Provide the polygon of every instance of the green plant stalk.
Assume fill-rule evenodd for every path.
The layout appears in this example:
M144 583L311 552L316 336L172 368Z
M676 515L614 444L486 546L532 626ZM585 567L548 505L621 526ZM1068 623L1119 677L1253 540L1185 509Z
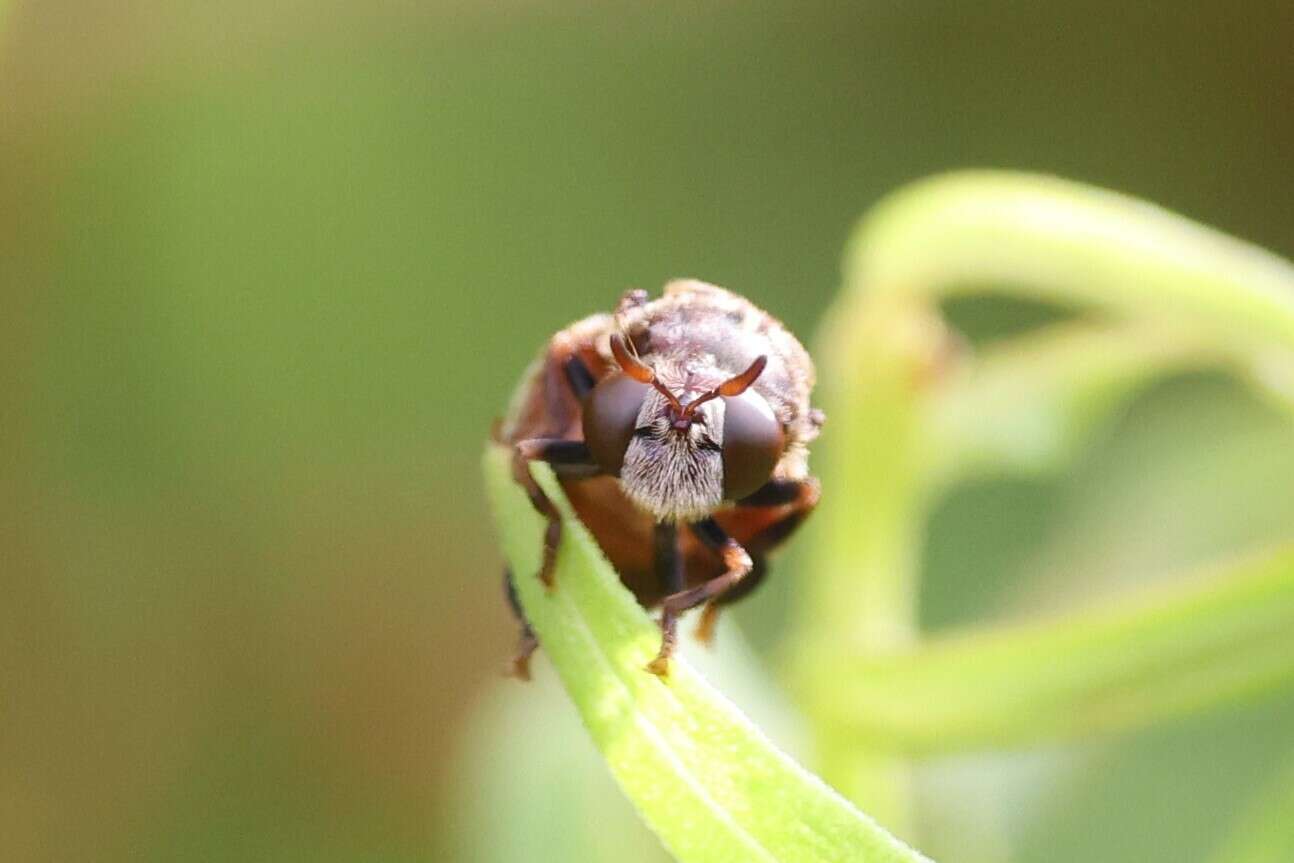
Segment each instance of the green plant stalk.
M824 481L824 498L807 532L805 569L792 634L792 681L815 725L820 767L847 795L899 826L908 803L904 756L893 747L911 731L862 733L849 712L832 705L848 699L860 710L868 704L873 659L907 654L916 638L915 597L919 588L919 552L929 499L964 470L1051 468L1073 452L1096 422L1143 382L1188 360L1172 348L1110 343L1107 355L1089 359L1072 352L1047 371L1008 361L962 380L963 386L940 386L940 320L932 308L942 299L966 291L1002 293L1048 301L1138 325L1149 322L1203 357L1223 357L1288 406L1294 397L1294 267L1264 251L1134 199L1058 179L1005 172L970 172L934 178L903 189L874 209L855 232L846 257L845 287L818 342L821 401L830 421L813 459ZM924 673L915 662L894 675L892 712L917 729L930 689L903 684L904 675ZM979 684L1007 686L1013 671L1009 663L993 666L962 665L952 653L946 663L966 676L940 683L974 692ZM1112 690L1095 684L1066 691L1075 701L1052 704L1052 715L1102 716L1099 704ZM1167 683L1158 690L1167 704L1201 703L1204 688L1234 688L1234 681L1202 672L1193 679L1197 695L1186 698ZM953 714L933 734L983 740L969 714ZM1023 384L1037 401L1024 406L996 388ZM860 673L842 679L839 658L853 654ZM1035 449L1023 454L1013 449L1022 426ZM1003 714L998 742L1008 743L1016 730ZM1030 656L1023 651L1010 657L1024 668ZM1016 702L1009 710L1030 710L1033 702ZM993 426L1002 417L1016 425ZM997 404L977 405L986 395Z
M505 555L515 573L520 602L547 655L621 788L675 857L685 863L727 863L733 861L854 861L908 863L925 860L772 745L735 707L712 689L680 657L668 681L663 681L643 670L659 646L660 630L621 582L570 507L550 469L536 464L533 474L562 513L564 532L551 593L532 575L539 566L543 522L511 477L509 450L492 444L484 455L485 477Z
M1053 177L1007 172L981 171L938 176L906 187L877 206L854 234L846 262L847 286L855 291L908 291L927 297L946 297L962 291L998 291L1076 307L1100 309L1127 317L1157 320L1246 347L1263 345L1294 351L1294 266L1264 250L1134 198Z
M931 383L948 348L945 329L928 305L911 299L845 296L826 318L827 326L818 341L822 403L828 407L827 445L814 453L814 470L823 480L823 500L798 542L805 559L804 572L795 574L799 596L792 678L800 703L815 724L816 763L829 782L902 835L912 835L909 767L886 752L872 749L845 728L834 728L817 705L842 681L820 672L839 667L838 656L897 649L910 645L916 635L913 624L924 512L922 451L918 428L921 392Z
M857 741L916 756L1127 729L1294 681L1294 546L1290 546L1162 588L1059 619L981 630L943 638L888 656L858 656L847 663L846 675L867 685L835 688L836 701L816 703L837 725L851 723Z
M821 402L828 406L828 445L815 454L814 467L825 483L822 503L806 526L805 553L814 577L803 582L806 609L801 628L810 639L836 655L843 651L885 649L909 643L916 635L913 625L921 501L922 450L918 433L922 396L946 346L944 328L924 304L899 300L880 308L876 302L865 300L834 309L826 318L830 324L819 340L819 359L827 370L821 377Z

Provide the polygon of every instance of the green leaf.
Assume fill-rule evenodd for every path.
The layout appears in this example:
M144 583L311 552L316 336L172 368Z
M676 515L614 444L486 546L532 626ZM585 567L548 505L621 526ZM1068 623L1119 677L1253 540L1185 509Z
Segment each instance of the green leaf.
M1059 619L976 631L931 641L895 655L858 657L846 664L853 686L835 688L834 704L819 699L817 707L831 712L839 723L852 726L859 740L908 753L970 749L1135 727L1294 681L1294 654L1288 635L1294 631L1294 546L1287 546L1197 578L1136 596L1121 597L1116 604Z
M511 478L508 450L491 444L483 457L486 480L506 558L515 573L520 601L542 645L621 788L675 857L685 863L730 863L734 861L856 861L905 863L927 859L895 838L779 750L735 708L678 657L668 680L661 680L643 669L659 647L659 628L624 587L590 535L574 515L550 469L536 464L533 474L563 514L564 532L556 570L556 587L548 593L533 575L539 566L543 522Z

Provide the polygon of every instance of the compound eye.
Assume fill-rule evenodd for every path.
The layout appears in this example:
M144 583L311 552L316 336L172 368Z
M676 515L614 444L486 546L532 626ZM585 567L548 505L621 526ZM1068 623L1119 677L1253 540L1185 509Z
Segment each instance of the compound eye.
M738 500L753 493L768 481L782 454L785 443L782 426L763 397L752 390L735 397L725 398L725 413L722 450L724 473L724 498L730 500Z
M616 373L602 379L587 396L584 403L582 420L584 440L596 462L609 474L618 475L634 432L639 411L651 386L634 380L626 375Z

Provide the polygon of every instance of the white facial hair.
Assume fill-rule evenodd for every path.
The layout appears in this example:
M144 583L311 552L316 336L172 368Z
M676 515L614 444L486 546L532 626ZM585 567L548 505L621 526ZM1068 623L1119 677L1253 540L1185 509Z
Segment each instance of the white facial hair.
M661 522L687 522L702 519L716 510L722 501L723 469L721 452L697 446L702 436L707 434L721 445L721 436L707 431L722 429L722 401L716 400L699 407L698 412L705 415L706 429L695 423L685 434L677 433L662 416L652 422L653 433L646 437L634 437L627 450L620 474L621 486L631 501Z

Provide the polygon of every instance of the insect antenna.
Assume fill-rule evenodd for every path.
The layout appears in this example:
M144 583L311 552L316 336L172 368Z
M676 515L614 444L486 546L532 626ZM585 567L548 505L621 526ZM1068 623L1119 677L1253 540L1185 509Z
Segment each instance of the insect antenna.
M681 416L686 412L676 396L658 380L653 369L631 354L625 339L621 334L615 333L610 336L610 345L613 356L622 369L629 377L642 383L651 385L667 399L674 410Z
M719 397L733 397L741 394L752 385L766 367L767 359L766 355L760 355L741 373L727 380L708 392L691 401L684 410L682 416L686 419L692 416L697 407L706 402Z

